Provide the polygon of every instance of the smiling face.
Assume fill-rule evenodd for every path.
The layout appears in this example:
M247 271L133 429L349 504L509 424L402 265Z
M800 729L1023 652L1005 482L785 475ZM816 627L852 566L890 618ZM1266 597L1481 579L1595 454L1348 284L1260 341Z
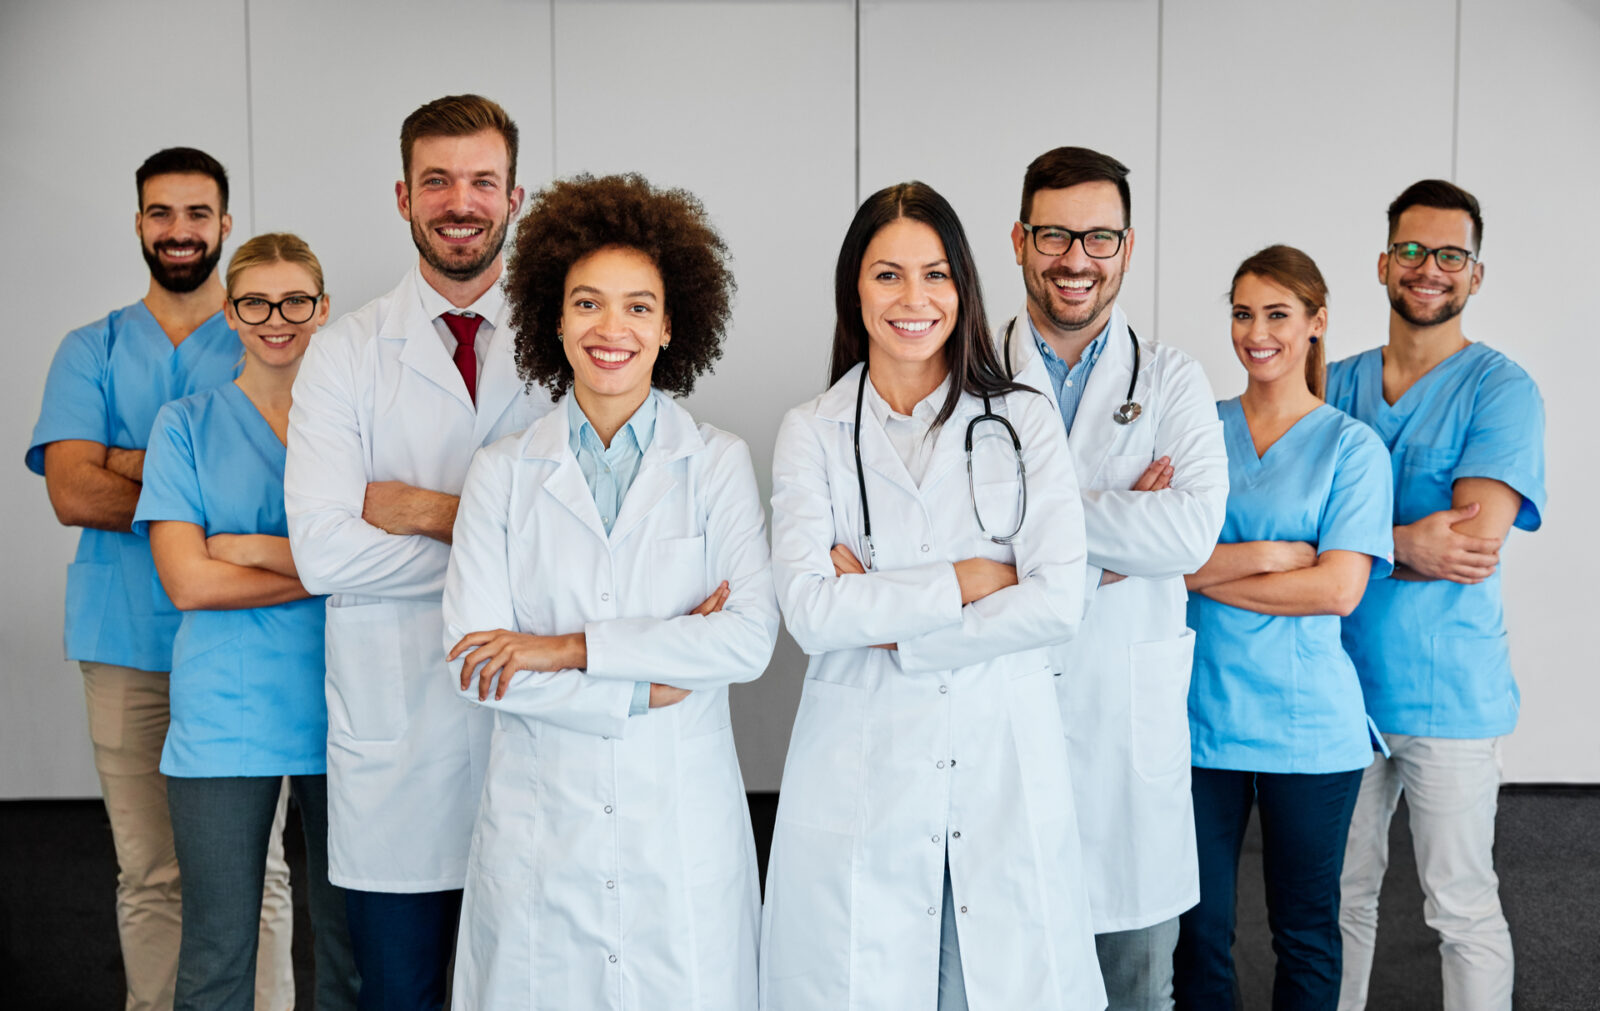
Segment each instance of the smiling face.
M182 295L196 290L210 278L220 259L223 243L231 231L231 216L220 211L221 199L220 188L212 177L200 173L175 173L152 176L144 182L141 194L141 208L136 217L136 231L140 238L144 258L156 283L168 291Z
M631 408L641 404L648 393L657 356L670 340L670 322L666 315L664 282L653 259L636 249L608 246L578 260L567 271L560 335L568 361L573 370L575 395L586 412L602 398L613 399Z
M465 136L428 136L417 139L412 148L410 180L396 184L397 203L402 217L410 223L413 240L427 269L455 283L474 280L496 264L504 243L509 221L520 205L524 191L508 185L508 153L503 135L492 129Z
M247 268L239 272L224 304L227 321L239 336L247 357L247 368L265 367L270 369L297 368L311 337L329 318L331 304L326 296L322 297L310 319L302 323L289 323L284 320L279 309L273 309L263 323L249 324L239 320L234 304L235 299L257 298L276 303L299 296L308 299L321 294L311 273L301 265L280 260Z
M1078 240L1061 256L1048 256L1040 253L1019 224L1013 226L1012 239L1017 262L1021 267L1033 318L1054 328L1063 336L1087 330L1091 336L1105 327L1131 259L1135 233L1130 229L1116 255L1105 259L1089 258ZM1101 229L1119 231L1125 227L1123 205L1116 183L1100 180L1058 189L1040 189L1033 195L1029 223L1037 227L1054 226L1078 231Z
M1379 279L1385 285L1393 312L1414 327L1430 327L1445 323L1463 312L1470 295L1476 293L1482 281L1483 267L1474 256L1465 269L1453 273L1440 270L1434 256L1430 255L1417 267L1405 268L1386 251L1379 257ZM1454 246L1474 250L1472 220L1467 211L1419 206L1407 208L1399 217L1390 243L1414 242L1429 248Z
M864 325L869 338L869 363L879 369L889 362L923 365L938 356L957 322L959 298L942 242L931 225L902 217L880 228L866 247L858 280L858 292Z
M1232 299L1232 340L1237 356L1248 372L1251 384L1271 384L1286 380L1305 383L1305 363L1313 335L1319 338L1326 331L1327 313L1325 305L1311 314L1300 299L1286 288L1258 275L1244 274L1235 283Z

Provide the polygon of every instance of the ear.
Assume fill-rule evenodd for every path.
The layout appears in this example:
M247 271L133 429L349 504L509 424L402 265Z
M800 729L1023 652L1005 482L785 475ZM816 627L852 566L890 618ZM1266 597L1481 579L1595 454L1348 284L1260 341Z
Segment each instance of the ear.
M395 193L397 208L402 219L409 223L411 219L411 215L409 203L409 190L406 182L402 180L395 183Z
M664 347L670 342L672 333L671 324L671 317L669 313L664 323L663 330L663 338L660 346Z
M140 240L142 245L142 219L143 215L141 210L135 212L135 229L136 235Z
M1386 286L1387 282L1387 270L1389 258L1389 254L1387 250L1379 254L1377 265L1377 278L1379 283Z
M525 199L525 189L521 186L517 186L512 190L509 200L509 212L511 217L515 217L519 212Z
M314 319L315 325L319 328L326 324L331 314L331 295L325 293L319 303L318 311Z
M1325 337L1327 331L1328 317L1327 306L1321 306L1311 320L1311 327L1314 336L1321 337Z
M1123 268L1125 272L1130 267L1136 236L1136 231L1131 225L1124 240L1122 253L1123 259Z
M1469 284L1469 295L1476 294L1482 285L1485 271L1484 265L1480 262L1474 260L1472 278Z
M229 293L225 293L223 308L225 319L230 329L237 331L241 325L236 315L235 309Z
M220 239L219 244L226 241L231 234L233 223L231 213L225 212L220 217Z
M1015 222L1011 232L1011 236L1016 262L1020 267L1024 261L1024 249L1023 245L1026 234L1023 229L1021 222Z

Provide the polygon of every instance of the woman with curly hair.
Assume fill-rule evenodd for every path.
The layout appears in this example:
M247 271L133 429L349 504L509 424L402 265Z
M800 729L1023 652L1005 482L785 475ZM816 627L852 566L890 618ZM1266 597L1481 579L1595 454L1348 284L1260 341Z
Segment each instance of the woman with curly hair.
M759 677L770 658L778 623L762 509L748 449L739 438L693 420L669 395L685 395L720 355L733 287L725 247L695 197L630 175L558 181L537 195L519 228L507 286L520 373L562 397L556 408L526 431L486 447L474 460L463 490L444 596L447 645L465 699L497 711L488 769L472 844L456 960L454 1003L467 1008L754 1008L758 895L754 843L730 723L726 685Z

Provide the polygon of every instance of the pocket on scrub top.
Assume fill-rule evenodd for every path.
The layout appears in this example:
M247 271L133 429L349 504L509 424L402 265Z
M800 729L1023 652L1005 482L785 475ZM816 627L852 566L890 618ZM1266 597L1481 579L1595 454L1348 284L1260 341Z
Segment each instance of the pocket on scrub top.
M1433 512L1449 508L1451 504L1453 473L1460 457L1455 449L1411 446L1406 449L1401 458L1400 477L1395 490L1397 498L1397 516L1403 523L1411 523Z
M1195 637L1193 630L1187 629L1177 639L1133 644L1129 648L1130 682L1131 755L1135 770L1144 780L1164 779L1187 767L1191 757L1188 718L1188 693Z
M386 602L327 607L326 616L327 693L330 733L355 741L380 742L398 740L407 730L405 674L401 656L402 629L394 607Z
M706 572L705 540L703 536L660 540L650 546L650 604L655 617L670 617L685 614L702 603L709 593L708 576Z

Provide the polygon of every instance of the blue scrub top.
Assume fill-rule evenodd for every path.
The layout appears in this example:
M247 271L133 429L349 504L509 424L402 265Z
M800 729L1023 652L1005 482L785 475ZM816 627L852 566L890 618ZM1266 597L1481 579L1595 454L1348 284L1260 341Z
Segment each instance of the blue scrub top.
M44 474L44 446L62 440L86 440L127 449L145 449L157 411L168 401L230 382L236 376L241 346L219 311L175 347L141 300L65 336L48 372L41 411L24 462L34 473ZM153 671L169 671L179 617L157 579L147 541L130 533L83 529L74 562L68 567L64 643L67 659L106 663Z
M324 599L316 597L261 608L184 612L174 643L170 685L171 720L159 768L165 775L184 777L260 776L325 773L327 719L324 689ZM231 382L167 405L158 415L145 462L145 481L134 522L135 534L147 536L150 521L177 520L201 526L207 536L218 533L287 535L283 493L285 447L245 394Z
M1197 632L1189 700L1192 764L1198 767L1276 773L1329 773L1364 768L1372 761L1373 739L1356 670L1340 642L1340 620L1336 615L1270 616L1226 605L1196 592L1189 595L1188 624ZM1238 398L1219 403L1228 456L1229 492L1220 543L1272 540L1311 542L1319 551L1351 550L1373 556L1369 593L1392 569L1391 482L1388 455L1377 437L1364 425L1331 406L1321 405L1300 420L1259 458Z
M1531 377L1507 357L1482 344L1470 344L1432 368L1391 406L1382 397L1382 349L1373 349L1331 365L1328 372L1328 401L1370 425L1390 449L1396 493L1393 523L1401 526L1450 507L1454 481L1471 476L1503 481L1523 497L1514 526L1529 531L1539 528L1545 503L1544 403ZM1421 582L1390 580L1371 588L1356 611L1344 621L1344 642L1358 668L1370 712L1382 732L1453 738L1485 738L1509 733L1516 725L1521 697L1512 674L1503 617L1500 571L1480 584L1465 585L1443 580Z

